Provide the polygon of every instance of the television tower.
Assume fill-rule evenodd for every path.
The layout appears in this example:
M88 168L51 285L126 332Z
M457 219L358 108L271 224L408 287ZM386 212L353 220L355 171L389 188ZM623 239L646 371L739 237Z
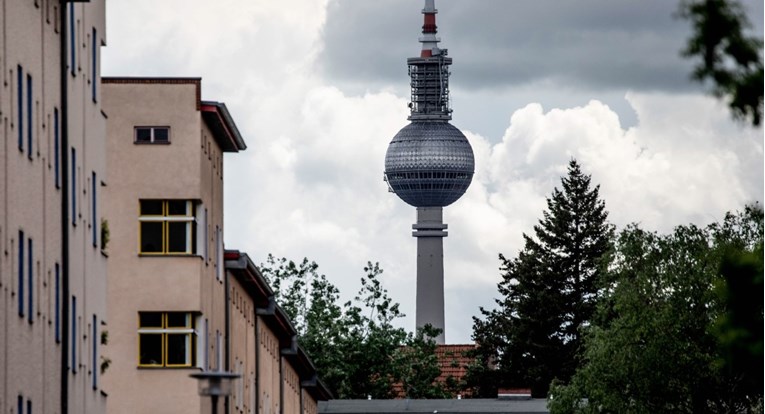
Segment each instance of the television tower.
M417 238L417 267L416 326L421 327L428 323L443 331L435 340L439 344L445 343L444 322L444 289L443 238L447 236L447 225L443 223L443 208L455 202L464 194L471 182L474 172L474 157L471 145L461 131L449 123L451 116L449 85L451 58L447 57L447 50L438 48L436 17L437 11L433 0L425 0L424 23L419 41L423 44L420 56L407 59L411 88L410 123L399 131L390 143L386 154L384 176L390 190L407 203L417 208L417 222L413 226L412 236Z

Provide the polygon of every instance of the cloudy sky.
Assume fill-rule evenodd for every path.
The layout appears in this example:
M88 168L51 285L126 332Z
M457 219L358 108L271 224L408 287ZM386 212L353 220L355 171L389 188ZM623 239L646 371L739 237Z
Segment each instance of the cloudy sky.
M448 343L471 342L472 319L480 306L492 307L499 275L497 253L514 256L522 246L522 233L530 233L572 156L599 185L612 222L620 228L632 221L662 233L681 223L704 224L721 219L726 212L763 199L763 131L732 121L724 104L706 96L704 86L688 81L692 64L678 55L689 32L688 23L675 18L676 0L580 0L575 2L546 0L437 0L439 34L452 59L453 124L462 129L472 144L476 158L476 174L467 195L444 211L450 237L445 239L446 333ZM298 260L308 256L348 299L356 294L366 261L377 261L385 270L383 283L408 316L401 325L413 330L416 244L410 233L416 211L388 191L382 179L385 150L393 135L407 123L408 83L405 58L419 55L422 0L162 0L108 0L107 5L107 47L102 51L104 76L202 76L203 99L225 101L248 145L248 150L225 158L225 247L243 250L261 264L269 253ZM745 0L756 33L763 37L763 1Z

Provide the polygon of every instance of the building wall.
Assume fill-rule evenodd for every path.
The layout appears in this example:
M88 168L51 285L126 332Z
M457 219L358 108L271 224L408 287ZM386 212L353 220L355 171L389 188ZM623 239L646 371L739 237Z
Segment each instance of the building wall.
M222 265L222 182L215 173L222 163L221 151L202 119L199 109L200 79L118 79L104 79L104 109L108 116L108 163L111 180L107 192L107 211L112 237L108 249L110 261L109 305L110 315L110 340L107 352L113 363L110 371L108 411L112 413L209 412L209 401L197 395L197 381L188 376L200 369L223 369L225 362L223 358L225 301L223 274L216 269ZM192 368L139 368L139 312L189 312L194 314L196 351ZM193 200L195 207L195 253L186 255L148 255L139 253L139 223L141 199L168 200ZM136 126L151 127L170 127L169 144L134 144Z
M237 278L230 274L228 274L230 288L229 299L231 338L230 339L230 366L229 371L241 375L240 379L236 380L230 402L231 413L255 413L256 379L255 375L256 365L256 349L257 343L255 335L255 305L252 299Z
M261 318L258 323L259 349L259 362L258 381L259 401L258 414L278 414L280 407L280 352L278 339L274 333L265 323Z
M302 414L318 414L318 404L315 398L309 393L303 389L301 391L303 398L303 410Z
M0 0L3 15L0 21L0 65L2 69L0 93L0 176L0 240L4 252L0 260L0 412L16 412L19 397L25 409L30 406L35 413L61 413L61 384L65 377L68 381L68 412L104 412L105 396L101 393L100 368L100 337L105 319L106 259L100 252L101 181L106 182L104 137L105 121L100 109L100 47L105 43L104 0L68 5L66 22L60 21L59 2L52 0ZM73 55L66 51L67 109L62 106L60 37L63 31L72 34ZM76 210L67 219L66 229L62 228L62 199L76 204ZM64 343L75 351L67 355L68 374L62 378L61 361ZM67 269L62 253L64 231L68 232L69 250ZM64 156L69 157L72 147L76 153L73 169L64 169ZM72 297L76 297L76 307L71 309L73 318L64 319L64 308L72 305ZM65 113L67 113L69 146L63 146ZM64 280L68 276L70 295L63 295ZM77 330L64 338L64 326Z
M283 380L281 385L283 389L284 401L284 413L300 413L300 380L295 369L283 358Z

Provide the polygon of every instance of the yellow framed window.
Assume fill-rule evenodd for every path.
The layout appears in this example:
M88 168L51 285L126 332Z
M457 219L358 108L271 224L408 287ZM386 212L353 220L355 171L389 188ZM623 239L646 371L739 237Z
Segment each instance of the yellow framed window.
M187 200L140 200L139 233L139 250L141 254L165 255L170 254L186 254L190 255L195 253L195 229L194 202Z
M138 333L139 339L139 359L138 363L140 367L190 367L195 364L196 344L196 332L194 328L194 318L192 313L186 312L140 312Z

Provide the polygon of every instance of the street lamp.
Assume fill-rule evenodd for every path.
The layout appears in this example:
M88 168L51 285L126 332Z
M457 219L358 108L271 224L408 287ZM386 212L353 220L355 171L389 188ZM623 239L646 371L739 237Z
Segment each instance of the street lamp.
M217 414L217 410L218 398L221 396L227 396L231 394L233 380L239 378L241 375L228 372L218 371L206 371L199 373L191 374L190 376L199 380L199 385L198 392L200 396L210 396L212 405L212 414Z

